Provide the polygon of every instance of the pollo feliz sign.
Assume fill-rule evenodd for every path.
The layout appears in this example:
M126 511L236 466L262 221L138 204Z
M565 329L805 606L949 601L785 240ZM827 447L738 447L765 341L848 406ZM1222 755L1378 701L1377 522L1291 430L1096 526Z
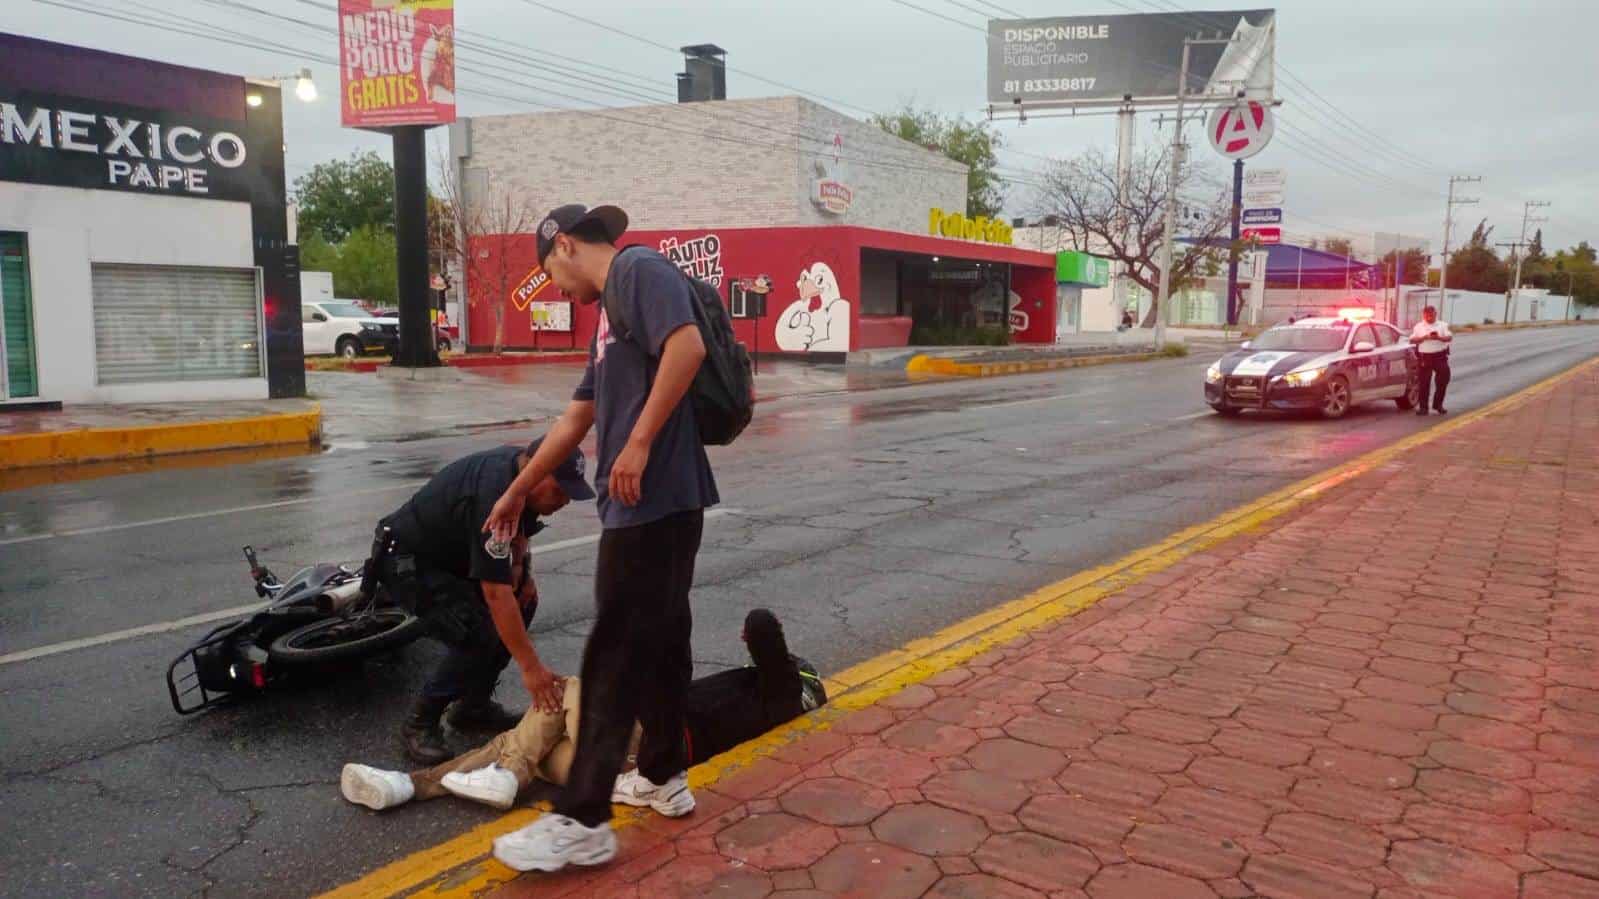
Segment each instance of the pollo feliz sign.
M377 127L448 124L455 121L455 51L453 21L453 0L339 0L342 123L347 127Z

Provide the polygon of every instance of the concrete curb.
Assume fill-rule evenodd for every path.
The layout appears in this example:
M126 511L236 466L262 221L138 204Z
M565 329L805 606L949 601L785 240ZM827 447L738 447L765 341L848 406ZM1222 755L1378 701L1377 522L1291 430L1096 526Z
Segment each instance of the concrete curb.
M912 375L936 375L956 377L988 377L1031 373L1122 362L1146 361L1165 357L1164 352L1113 354L1073 357L1061 357L1033 360L975 363L921 355L913 356L906 364L906 373Z
M321 404L307 411L166 425L150 425L121 428L87 428L0 437L0 470L130 459L217 450L301 444L311 447L321 444Z

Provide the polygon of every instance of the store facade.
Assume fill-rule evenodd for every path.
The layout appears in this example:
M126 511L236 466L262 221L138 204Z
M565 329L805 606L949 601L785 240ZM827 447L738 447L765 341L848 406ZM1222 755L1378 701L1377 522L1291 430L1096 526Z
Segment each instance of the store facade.
M304 393L297 254L288 244L281 96L277 87L232 76L0 33L0 304L4 307L0 404L125 403L298 396Z
M563 202L610 203L628 210L633 226L622 242L656 248L690 274L717 285L735 320L735 331L754 352L835 361L854 351L929 342L957 342L1008 332L1012 342L1053 343L1057 309L1054 255L1016 248L1004 221L965 217L966 168L935 153L805 100L790 98L656 106L599 113L560 113L461 120L451 132L451 152L461 182L470 194L546 209ZM467 346L477 350L493 345L498 316L503 315L503 346L516 349L585 348L597 322L597 308L568 302L540 276L530 234L487 234L469 240Z

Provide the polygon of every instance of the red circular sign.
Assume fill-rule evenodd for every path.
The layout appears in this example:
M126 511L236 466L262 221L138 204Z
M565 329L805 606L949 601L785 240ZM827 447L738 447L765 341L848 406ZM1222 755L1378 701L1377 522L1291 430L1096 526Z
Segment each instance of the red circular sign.
M1208 128L1208 135L1213 146L1223 156L1233 159L1246 159L1259 153L1269 142L1274 131L1274 124L1270 108L1256 101L1247 101L1241 104L1218 107L1211 115Z

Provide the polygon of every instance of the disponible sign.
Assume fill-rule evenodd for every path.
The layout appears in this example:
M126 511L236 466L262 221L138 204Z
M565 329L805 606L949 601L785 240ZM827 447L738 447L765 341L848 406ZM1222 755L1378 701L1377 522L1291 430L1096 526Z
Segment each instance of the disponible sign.
M377 128L406 125L437 125L455 122L455 50L453 24L453 0L339 0L342 123L347 127Z
M990 20L988 47L988 98L991 103L1058 101L1119 100L1129 95L1134 101L1175 97L1185 37L1196 34L1232 36L1231 43L1191 47L1189 94L1233 97L1241 89L1252 99L1269 99L1272 91L1275 36L1275 11L1263 10L1169 13Z
M0 88L0 180L84 188L156 193L217 200L250 201L253 171L250 150L241 134L244 121L223 121L195 115L29 92L6 93Z

